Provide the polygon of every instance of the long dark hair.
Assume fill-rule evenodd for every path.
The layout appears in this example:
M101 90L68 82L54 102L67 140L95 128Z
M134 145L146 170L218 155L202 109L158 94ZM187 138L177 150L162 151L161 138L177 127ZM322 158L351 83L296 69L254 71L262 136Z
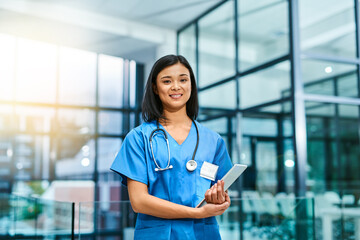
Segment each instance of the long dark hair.
M191 83L191 94L189 99L186 104L186 111L189 118L193 120L197 118L199 107L197 90L195 77L192 69L190 65L187 60L183 56L179 55L167 55L162 57L156 61L152 68L147 81L145 89L145 92L142 104L142 117L145 122L150 122L154 120L164 119L163 112L163 108L162 103L158 95L154 93L153 89L153 85L156 85L156 80L158 75L160 71L167 67L180 63L186 67L189 70Z

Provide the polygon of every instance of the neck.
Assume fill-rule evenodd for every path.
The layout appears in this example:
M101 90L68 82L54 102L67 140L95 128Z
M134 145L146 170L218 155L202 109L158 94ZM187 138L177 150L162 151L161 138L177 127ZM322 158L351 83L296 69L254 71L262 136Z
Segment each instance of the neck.
M183 125L192 121L191 120L187 115L185 107L180 110L176 111L172 111L166 110L164 109L163 113L166 119L167 120L160 120L160 123L168 126L171 125L175 126L178 125Z

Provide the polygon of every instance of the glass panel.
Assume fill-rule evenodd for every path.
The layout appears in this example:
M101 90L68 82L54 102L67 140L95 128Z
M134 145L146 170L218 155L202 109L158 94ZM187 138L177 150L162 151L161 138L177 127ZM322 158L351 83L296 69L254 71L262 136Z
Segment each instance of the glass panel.
M270 0L262 1L243 0L238 2L238 11L239 17L238 21L239 25L239 67L242 72L250 68L266 62L289 53L289 42L288 38L289 33L288 20L288 5L287 1Z
M17 58L16 81L16 100L21 101L44 102L55 102L56 98L56 86L57 64L57 47L54 45L30 40L20 39L18 41Z
M31 180L29 179L48 177L49 172L50 138L47 136L25 135L17 135L15 138L13 152L13 158L12 160L14 165L15 171L13 175L15 179L26 180Z
M16 106L15 109L16 118L17 130L23 132L50 132L53 128L52 124L54 123L54 116L55 112L54 109L49 108L35 107L28 107Z
M257 177L256 181L257 185L256 184L256 189L261 192L270 192L275 193L277 188L277 157L276 146L275 142L266 142L258 141L256 144L256 165Z
M94 111L85 108L80 110L74 109L60 109L58 112L58 127L60 128L57 130L63 133L78 134L90 134L94 133L95 123L95 115Z
M246 117L245 113L244 116L241 122L242 133L245 135L260 136L276 136L277 134L277 124L275 119L258 118L254 117L247 117Z
M8 35L0 34L0 64L1 68L0 75L0 100L13 100L14 94L14 89L15 63L16 39L13 37Z
M4 136L0 136L0 179L3 179L2 180L9 179L11 178L12 170L14 164L12 160L13 152L14 152L12 142L12 138ZM1 180L0 180L0 193L2 189L1 185Z
M136 218L136 213L132 210L131 205L129 201L120 201L118 202L114 201L108 202L81 202L79 205L79 218L80 216L79 225L79 239L87 239L87 234L106 233L106 237L102 237L102 235L95 235L95 238L103 240L108 239L118 240L125 239L134 239L135 222Z
M95 143L94 139L90 139L86 137L78 136L70 138L63 138L59 140L59 144L58 157L55 168L57 178L74 179L92 179L92 175L94 171L95 161L94 162L95 152Z
M129 103L130 107L134 108L136 104L136 62L132 60L129 65L129 79L128 77L129 85Z
M0 194L0 214L1 218L0 223L0 239L70 239L72 232L74 229L72 225L72 218L73 206L71 202L60 202L52 201L36 198L30 198L5 194Z
M315 2L311 0L303 0L299 2L301 37L301 50L309 52L319 54L331 55L354 58L356 56L355 45L355 35L354 0L348 0L339 1L335 0L319 0Z
M201 107L208 107L221 108L232 109L236 108L236 83L233 79L232 81L228 82L225 83L215 87L202 91L199 92L199 103Z
M356 65L344 64L306 59L302 60L302 76L304 84L304 93L348 97L357 97L357 88Z
M360 168L359 158L360 154L359 141L359 107L350 105L326 104L306 102L306 109L308 161L309 168L308 173L308 177L313 184L308 187L314 191L320 191L329 190L338 192L350 191L360 188L359 182L360 182L359 174Z
M59 87L59 102L63 104L67 104L86 105L94 106L96 98L95 99L96 75L96 54L91 52L84 51L76 49L61 47L60 50L60 71L59 75L60 80Z
M103 111L99 113L99 133L104 134L121 134L123 129L122 121L123 115L121 112L105 111Z
M269 68L260 71L246 76L240 79L240 93L239 91L240 99L240 104L241 108L244 108L252 106L279 99L283 97L289 96L290 84L290 68L289 61L285 61Z
M122 143L122 139L118 138L99 138L98 141L98 146L99 150L98 155L98 170L100 173L102 172L106 173L110 171L110 167L120 149Z
M203 87L210 84L231 76L235 75L235 55L234 32L234 1L232 0L227 2L204 17L199 22L199 87Z
M123 107L123 79L124 59L105 55L99 55L99 106L118 107Z
M219 119L208 120L210 121L205 121L201 122L201 124L210 129L220 134L226 134L227 132L228 126L228 122L227 118L217 118Z
M178 41L179 49L179 54L184 56L187 59L191 66L195 75L195 77L197 76L196 69L196 47L195 28L195 24L192 24L191 26L182 31L179 35L179 43Z
M0 130L3 131L9 131L14 129L15 128L14 124L13 115L13 107L9 105L0 105Z
M256 192L250 192L242 193L246 196L242 199L233 199L231 205L223 215L216 217L218 221L222 239L262 240L273 239L295 239L296 236L302 239L315 240L314 217L312 213L313 207L312 199L302 198L295 198L290 195L278 195L274 196L270 193L265 193L261 196ZM298 212L308 214L302 214L298 216L298 220L295 219ZM301 228L302 234L298 233Z

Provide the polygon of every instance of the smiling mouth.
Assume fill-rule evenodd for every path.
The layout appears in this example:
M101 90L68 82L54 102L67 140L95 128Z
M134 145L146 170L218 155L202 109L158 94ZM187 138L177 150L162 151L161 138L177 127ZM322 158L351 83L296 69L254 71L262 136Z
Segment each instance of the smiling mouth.
M183 94L174 94L170 95L170 97L176 99L180 98Z

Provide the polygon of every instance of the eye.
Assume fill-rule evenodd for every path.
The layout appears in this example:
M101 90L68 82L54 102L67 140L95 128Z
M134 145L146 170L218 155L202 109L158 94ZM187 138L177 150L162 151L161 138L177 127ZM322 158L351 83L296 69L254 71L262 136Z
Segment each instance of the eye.
M187 82L189 80L187 79L182 79L179 81L183 82Z
M163 80L163 83L166 84L170 84L172 82L169 80Z

